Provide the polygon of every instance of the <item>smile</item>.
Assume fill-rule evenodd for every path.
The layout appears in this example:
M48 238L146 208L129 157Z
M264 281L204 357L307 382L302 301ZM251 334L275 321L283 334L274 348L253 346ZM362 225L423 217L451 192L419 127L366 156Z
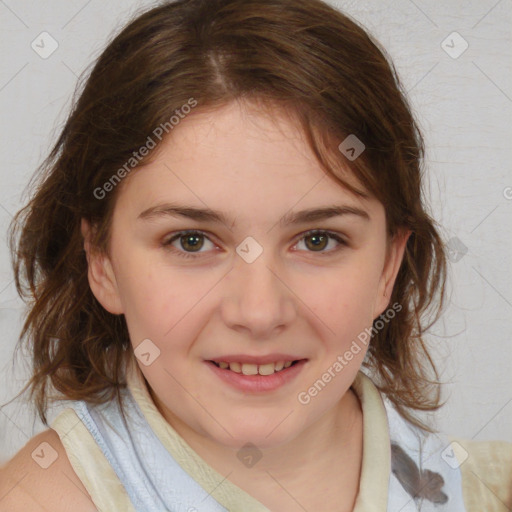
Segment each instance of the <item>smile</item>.
M236 373L247 375L258 375L264 376L271 375L274 373L279 372L297 363L298 360L294 361L281 361L258 365L257 364L233 362L230 363L222 361L218 362L210 361L221 369L228 369Z
M284 386L294 380L299 374L305 366L308 361L307 359L297 359L299 360L287 361L267 362L263 364L231 362L208 360L204 362L218 379L232 388L247 393L264 393L274 391Z

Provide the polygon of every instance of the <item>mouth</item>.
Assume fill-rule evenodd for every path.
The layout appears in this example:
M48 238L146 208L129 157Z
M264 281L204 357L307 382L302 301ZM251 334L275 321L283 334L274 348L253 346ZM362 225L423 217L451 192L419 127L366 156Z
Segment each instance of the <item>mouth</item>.
M253 376L258 375L263 376L267 376L282 372L287 369L307 359L298 359L296 360L283 360L261 364L236 362L218 361L211 360L207 362L214 365L218 368L247 376Z
M213 360L204 360L205 364L209 367L215 376L230 387L239 391L258 395L276 391L286 385L290 385L304 370L307 365L308 359L294 359L290 357L281 359L278 354L278 357L268 356L264 358L252 358L248 356L223 356L231 361ZM246 360L240 363L240 359Z

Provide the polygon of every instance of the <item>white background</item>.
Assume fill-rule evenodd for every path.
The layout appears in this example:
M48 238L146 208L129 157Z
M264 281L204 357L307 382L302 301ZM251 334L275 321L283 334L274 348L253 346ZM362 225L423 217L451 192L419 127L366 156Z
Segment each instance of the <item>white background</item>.
M445 382L444 396L449 402L438 414L439 427L445 433L463 438L480 440L499 439L512 441L512 229L512 155L512 73L511 0L436 1L432 0L362 1L333 2L362 24L382 43L394 60L427 141L428 191L434 217L443 227L442 234L446 241L455 237L468 249L461 259L450 264L449 303L446 312L429 337L435 358ZM0 69L1 138L0 245L0 403L9 400L21 387L26 376L27 361L19 357L13 369L13 352L21 326L22 304L15 291L5 235L9 221L22 204L22 193L33 173L48 152L66 117L78 75L96 58L114 29L118 31L135 11L154 2L81 0L4 0L0 2L2 57ZM10 457L33 435L45 428L35 419L27 402L18 400L0 410L0 462ZM58 42L58 49L47 59L42 59L30 45L45 30ZM456 59L443 51L442 42L455 30L470 46ZM457 51L463 42L452 37L445 42Z

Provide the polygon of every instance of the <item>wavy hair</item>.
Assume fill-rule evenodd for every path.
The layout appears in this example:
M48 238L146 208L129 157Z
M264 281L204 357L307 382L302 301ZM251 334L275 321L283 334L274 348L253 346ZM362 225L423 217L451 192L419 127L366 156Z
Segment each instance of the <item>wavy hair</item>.
M10 227L10 245L17 291L28 305L18 345L27 344L32 358L32 376L22 392L28 388L40 417L45 424L49 401L67 399L101 403L121 397L120 390L126 386L125 367L132 354L124 315L112 315L101 306L89 288L80 222L84 217L96 228L92 246L107 253L112 214L122 183L100 199L97 192L152 134L193 97L198 102L194 112L213 110L232 101L253 100L264 106L277 105L293 116L320 164L329 175L357 195L361 191L343 179L339 170L348 167L361 185L384 205L389 238L402 227L411 231L390 301L403 306L372 338L363 366L371 372L377 387L387 395L404 417L420 428L435 431L411 413L441 408L439 375L425 343L424 334L441 315L445 293L446 261L444 244L426 207L423 186L424 141L393 63L381 45L354 20L320 0L179 0L163 3L134 17L110 42L77 87L71 112L50 154L38 170L29 203L17 213ZM337 147L351 133L364 143L366 150L356 159L350 162ZM135 167L142 167L152 158L148 154Z

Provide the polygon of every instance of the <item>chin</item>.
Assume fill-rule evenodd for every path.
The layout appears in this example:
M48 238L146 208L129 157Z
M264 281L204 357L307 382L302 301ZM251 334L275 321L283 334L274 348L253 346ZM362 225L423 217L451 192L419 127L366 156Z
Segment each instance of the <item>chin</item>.
M233 449L237 455L241 452L263 450L275 448L291 440L293 438L287 434L284 436L275 436L272 434L268 437L260 432L247 432L243 433L239 432L233 435L233 437L226 435L221 438L216 437L212 439L217 443L226 447Z
M276 447L284 443L291 441L300 432L296 432L296 425L293 432L289 431L290 423L284 422L280 426L278 421L274 420L270 421L262 419L259 421L235 420L231 422L223 422L222 425L227 431L215 424L215 432L210 431L210 437L216 442L225 446L238 450L248 443L255 446L260 449L264 449Z

